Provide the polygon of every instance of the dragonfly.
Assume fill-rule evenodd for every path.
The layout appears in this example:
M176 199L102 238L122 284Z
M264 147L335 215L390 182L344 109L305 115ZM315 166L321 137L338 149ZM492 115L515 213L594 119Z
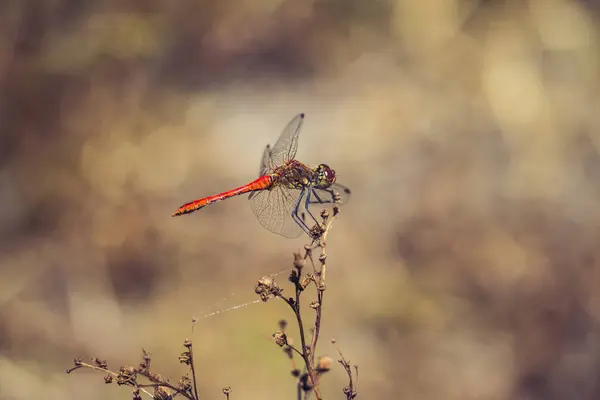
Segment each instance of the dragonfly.
M182 205L172 215L173 217L191 213L214 203L236 196L249 193L248 198L255 216L263 227L272 232L290 238L296 238L305 233L312 238L318 237L321 225L312 212L317 208L337 207L349 201L351 190L336 182L336 172L325 163L312 168L295 159L298 146L298 139L306 115L302 113L295 116L286 126L273 146L267 145L263 153L260 164L259 177L253 181L244 185L221 193L201 198Z

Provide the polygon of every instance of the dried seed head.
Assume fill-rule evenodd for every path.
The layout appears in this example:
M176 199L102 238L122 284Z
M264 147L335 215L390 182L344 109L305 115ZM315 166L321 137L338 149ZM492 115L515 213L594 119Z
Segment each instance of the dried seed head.
M327 372L331 369L332 361L331 357L325 356L324 356L319 358L316 368L316 372L321 374Z
M186 338L183 345L185 345L183 346L189 349L192 347L192 342L188 339Z
M315 310L319 308L320 304L318 301L311 301L310 303L310 307Z
M169 388L162 386L155 386L153 400L172 400L172 392Z
M321 216L325 221L329 216L329 212L325 209L321 212Z
M296 368L291 371L292 375L292 376L297 377L299 377L301 372L300 370Z
M263 277L259 279L258 284L268 289L269 288L271 288L274 284L274 280L271 278L267 276L263 276Z
M339 213L339 207L333 207L333 213L334 217L338 215Z
M231 387L229 386L225 387L222 390L225 395L229 395L232 391Z
M287 336L284 332L280 331L277 331L272 335L274 339L276 344L281 347L287 345Z
M331 338L331 342L332 344L336 344L337 340L335 338Z
M104 377L105 384L109 384L113 382L113 376L109 374Z
M282 290L278 287L275 281L269 277L265 276L260 278L257 283L255 287L255 291L260 297L262 301L266 302L269 298L274 297L281 295Z
M80 357L75 357L74 360L74 364L77 368L78 367L82 365L82 358Z
M320 260L321 264L324 264L327 258L327 257L326 253L321 253L319 257L319 262Z

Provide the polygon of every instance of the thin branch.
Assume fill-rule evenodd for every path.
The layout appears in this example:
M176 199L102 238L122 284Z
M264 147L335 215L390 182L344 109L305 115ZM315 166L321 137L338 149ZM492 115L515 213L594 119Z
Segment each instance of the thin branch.
M195 399L199 399L197 388L197 383L194 362L194 357L193 353L192 344L190 340L189 344L190 362L191 360L190 365L192 374L192 378L194 390ZM228 394L227 397L229 397Z
M116 376L120 375L108 369L99 367L91 364L86 363L82 361L77 362L79 363L74 367L67 370L65 372L70 373L80 368L88 368L93 370L105 372L113 376L114 377L118 377ZM154 396L154 395L149 392L138 384L136 382L133 386L137 388L151 398L155 397Z

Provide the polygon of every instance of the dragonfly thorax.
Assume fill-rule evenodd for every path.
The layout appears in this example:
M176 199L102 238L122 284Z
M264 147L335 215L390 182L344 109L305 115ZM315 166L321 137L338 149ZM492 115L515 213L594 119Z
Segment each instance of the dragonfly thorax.
M271 175L273 186L280 185L289 188L301 190L306 187L311 186L320 189L328 189L336 180L335 171L325 164L321 164L314 168L310 168L295 160L293 160L285 165L275 170Z

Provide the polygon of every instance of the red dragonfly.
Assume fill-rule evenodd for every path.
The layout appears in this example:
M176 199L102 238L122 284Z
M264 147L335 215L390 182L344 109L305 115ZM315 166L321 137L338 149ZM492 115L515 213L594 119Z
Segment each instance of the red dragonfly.
M316 205L329 206L345 203L349 199L350 191L346 186L336 183L336 172L324 163L313 169L294 159L298 146L298 138L304 119L303 113L293 118L288 124L273 147L266 145L260 165L259 178L247 184L234 189L187 203L178 208L171 216L177 216L193 212L218 201L242 194L248 193L252 208L261 225L272 232L291 238L299 237L304 231L311 237L318 236L319 223L310 210ZM315 224L312 228L306 220L307 214Z

